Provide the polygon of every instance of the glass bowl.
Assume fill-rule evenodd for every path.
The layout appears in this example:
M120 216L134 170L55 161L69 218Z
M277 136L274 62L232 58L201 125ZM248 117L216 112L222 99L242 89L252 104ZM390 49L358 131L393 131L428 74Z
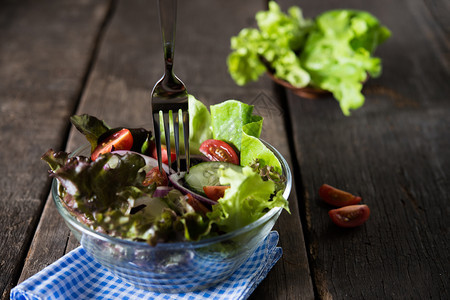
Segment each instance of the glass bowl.
M194 242L160 243L155 246L151 246L144 242L136 242L113 237L93 230L78 221L65 207L58 194L58 181L54 179L52 185L52 195L57 209L72 232L89 255L96 261L123 280L139 288L164 293L174 293L187 292L206 288L226 279L246 261L270 232L281 213L282 208L273 208L262 217L251 224L226 234ZM292 177L290 169L286 161L278 151L269 144L263 141L266 146L276 155L282 166L283 174L286 178L286 186L283 195L287 200L292 186ZM89 147L83 147L74 152L73 155L88 155Z

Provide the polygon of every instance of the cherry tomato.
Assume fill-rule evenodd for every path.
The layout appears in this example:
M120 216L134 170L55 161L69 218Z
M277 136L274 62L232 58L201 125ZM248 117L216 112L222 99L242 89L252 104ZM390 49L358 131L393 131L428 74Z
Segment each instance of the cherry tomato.
M165 145L161 145L161 149L162 163L167 164L168 164L168 159L167 148ZM152 148L152 157L156 159L158 159L157 154L156 146L155 146L153 147ZM174 162L176 159L176 155L175 151L171 149L171 162Z
M224 196L225 190L229 188L229 186L204 186L203 189L207 197L208 198L214 201L217 201Z
M212 161L220 161L227 162L239 165L239 158L234 149L230 145L223 141L214 139L210 139L203 142L198 150Z
M329 215L332 221L337 225L341 227L345 227L347 228L359 226L363 224L370 216L370 210L368 206L363 204L364 205L352 205L339 208L335 209L329 211Z
M97 146L94 150L91 155L91 160L96 160L99 155L110 152L116 150L130 150L133 145L133 137L129 129L124 128L112 134L103 141L97 145Z
M186 194L188 204L192 206L195 211L198 212L205 214L211 211L204 205L199 201L192 196L192 195L188 193L187 196Z
M154 183L158 186L167 186L169 182L167 175L163 169L160 173L159 167L155 167L152 169L147 173L143 183L144 187Z
M352 195L352 194L336 188L326 184L323 184L319 189L319 196L327 203L334 206L341 207L350 205L354 205L360 203L362 199L361 197Z

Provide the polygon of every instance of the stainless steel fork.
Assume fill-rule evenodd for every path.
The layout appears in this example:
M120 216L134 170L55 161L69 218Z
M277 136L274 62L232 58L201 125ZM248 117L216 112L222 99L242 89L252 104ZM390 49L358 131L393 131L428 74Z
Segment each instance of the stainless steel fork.
M179 137L180 119L182 120L186 161L186 171L189 172L190 155L189 154L189 124L188 101L188 94L185 85L175 75L173 71L174 47L176 28L177 0L158 0L164 56L164 62L165 68L163 77L157 82L152 91L152 109L154 130L159 169L162 171L161 144L161 121L162 119L168 156L169 166L171 166L171 141L170 120L173 119L172 127L174 135L174 141L176 157L176 169L179 174L180 170L180 156Z

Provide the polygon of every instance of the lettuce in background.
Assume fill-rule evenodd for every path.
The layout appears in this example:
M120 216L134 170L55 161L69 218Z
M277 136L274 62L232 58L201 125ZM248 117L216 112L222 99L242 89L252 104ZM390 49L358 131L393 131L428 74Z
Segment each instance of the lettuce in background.
M309 74L304 70L295 51L301 48L304 43L306 36L312 25L311 21L304 19L300 9L296 7L292 7L289 11L289 15L284 14L276 3L272 1L269 4L269 11L261 11L256 14L256 18L259 29L245 28L240 32L238 36L231 38L231 47L234 51L227 57L227 62L230 74L238 85L244 85L252 81L256 81L267 69L265 63L268 63L276 72L277 76L286 80L299 87L303 87L309 84L310 78Z
M366 12L351 10L332 10L324 13L317 17L315 29L311 31L306 42L305 46L300 55L301 63L311 76L311 85L330 91L338 101L344 114L349 115L351 109L356 109L362 106L364 102L364 97L361 92L363 83L369 74L372 77L378 77L381 73L381 60L371 55L378 45L385 41L390 35L389 30L379 24L378 20L370 14Z
M231 52L227 59L229 72L234 81L239 85L244 85L252 81L256 81L266 71L274 72L275 76L286 81L299 88L310 86L330 91L339 102L342 112L346 115L350 115L350 110L360 108L364 102L364 97L361 92L362 86L368 75L375 78L381 74L381 59L372 56L377 46L390 37L390 31L385 27L370 13L362 11L341 9L324 12L314 20L304 19L300 8L294 6L289 9L287 14L283 13L276 2L269 1L269 10L257 12L256 17L258 28L244 28L238 35L231 38Z

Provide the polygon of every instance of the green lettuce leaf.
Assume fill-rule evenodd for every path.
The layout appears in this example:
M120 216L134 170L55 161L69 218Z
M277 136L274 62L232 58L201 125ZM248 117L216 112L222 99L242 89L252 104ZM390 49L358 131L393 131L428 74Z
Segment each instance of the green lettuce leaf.
M213 206L213 211L208 214L209 218L223 231L228 232L238 229L255 221L264 215L270 209L276 207L282 207L289 211L287 200L283 198L281 191L275 194L275 183L271 181L264 181L261 176L249 167L244 167L240 173L230 168L221 171L220 182L223 185L230 185L230 188L226 190L223 198L219 199L218 204Z
M190 129L189 134L189 148L191 154L200 154L199 149L200 145L206 140L212 138L211 117L207 107L200 101L196 99L192 94L188 96L189 121L189 125ZM179 124L180 140L180 150L183 154L185 148L184 141L184 133L182 123ZM174 150L175 144L173 127L170 126L170 133L171 146ZM164 145L166 142L164 136L164 130L163 123L164 122L160 121L161 126L160 130L162 139L161 141ZM169 124L173 124L173 116L169 114Z
M257 157L262 165L267 165L272 166L279 172L281 172L281 165L276 157L259 139L262 130L263 118L257 115L253 115L253 106L236 100L228 100L210 107L211 112L213 135L214 139L219 139L224 141L235 147L240 153L240 164L243 166L249 166Z
M364 97L361 92L363 83L368 76L375 77L379 76L382 70L380 58L371 56L377 47L391 36L390 31L368 12L352 10L331 10L320 15L313 21L303 18L300 8L294 6L289 9L287 14L283 13L276 2L270 1L268 10L257 12L256 17L258 28L243 28L238 35L231 38L231 47L232 51L227 58L229 72L234 81L240 86L256 80L266 71L274 73L275 77L282 79L299 88L304 87L308 85L330 91L338 101L342 111L345 115L349 115L351 111L360 107L364 104Z
M198 154L200 145L206 140L212 138L211 117L207 107L200 101L193 96L189 94L189 107L190 121L189 144L191 153ZM184 140L183 145L184 147Z
M242 166L248 166L252 164L255 160L257 158L261 166L272 166L277 172L281 172L282 170L281 164L274 154L262 143L260 139L257 138L246 133L246 128L244 127L242 138L242 149L240 157L240 162Z
M251 133L256 134L258 138L262 129L255 127L257 126L262 127L262 118L251 115L253 111L253 106L236 100L228 100L218 104L210 106L213 136L213 138L222 140L233 146L238 150L241 150L242 129L244 125L254 122L258 122L252 128Z
M294 85L300 87L306 86L310 80L310 76L303 68L299 58L296 54L296 51L301 48L305 41L307 34L311 28L312 22L303 18L301 11L298 7L293 7L289 10L289 14L284 14L276 2L269 1L269 11L261 11L256 14L256 18L259 29L243 28L237 36L231 38L231 47L232 51L227 59L227 63L230 75L238 85L244 85L252 81L256 81L268 68L274 71L276 76L290 82Z
M364 97L361 92L362 88L362 82L366 80L367 76L378 77L381 73L381 59L370 56L376 47L390 36L389 30L379 24L378 20L367 12L351 10L333 10L321 14L316 20L316 27L310 34L300 56L303 66L311 76L311 84L331 92L338 101L344 114L349 116L350 110L360 108L364 102Z
M80 115L75 115L70 117L70 121L81 133L85 135L88 141L91 145L91 153L97 146L97 142L99 137L104 133L111 129L105 122L95 117L85 114Z

